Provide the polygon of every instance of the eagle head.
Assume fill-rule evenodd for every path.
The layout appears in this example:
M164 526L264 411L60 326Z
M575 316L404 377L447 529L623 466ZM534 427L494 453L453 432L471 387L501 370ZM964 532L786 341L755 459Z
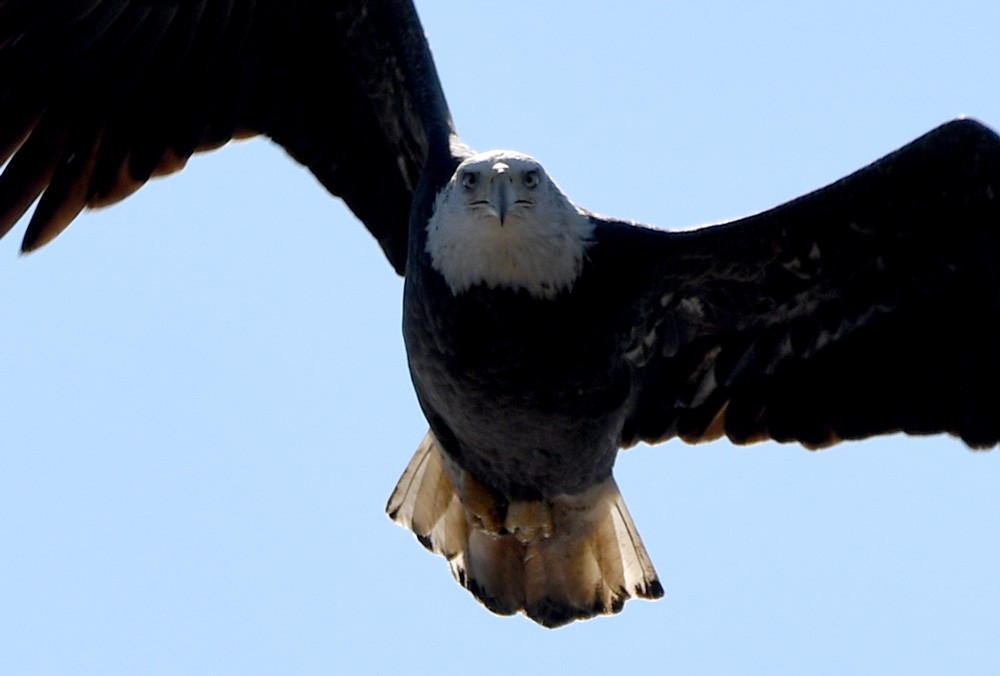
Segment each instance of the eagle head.
M428 222L426 248L433 268L443 275L453 294L459 294L478 284L493 288L523 289L537 299L551 299L571 288L581 272L586 250L593 240L594 226L586 212L572 204L534 158L512 151L498 150L475 155L462 162L437 196L433 213Z

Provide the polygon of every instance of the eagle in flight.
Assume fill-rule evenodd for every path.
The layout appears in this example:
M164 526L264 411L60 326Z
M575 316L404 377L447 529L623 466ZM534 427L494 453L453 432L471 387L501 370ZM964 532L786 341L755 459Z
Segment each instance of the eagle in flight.
M82 210L122 201L152 177L179 171L191 155L245 136L266 135L307 168L363 222L405 282L403 323L410 373L429 428L388 502L388 513L447 561L456 579L497 614L523 613L546 627L620 610L629 597L657 598L662 587L611 473L619 448L675 438L694 443L726 436L738 445L768 439L814 448L891 432L956 435L972 448L990 448L1000 441L1000 201L1000 137L974 120L955 119L838 182L763 213L695 230L666 231L592 213L570 201L536 160L514 151L473 152L456 134L419 20L409 0L73 0L0 0L0 235L8 233L38 199L24 233L22 249L31 252L55 238Z

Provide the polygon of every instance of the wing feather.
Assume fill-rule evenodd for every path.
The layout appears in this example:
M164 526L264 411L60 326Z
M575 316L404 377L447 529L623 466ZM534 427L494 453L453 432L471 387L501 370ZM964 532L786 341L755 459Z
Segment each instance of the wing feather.
M131 194L152 177L180 170L192 154L220 146L233 139L259 134L272 138L315 174L329 191L343 198L378 241L399 273L405 266L408 218L414 192L432 147L447 154L453 128L419 20L409 0L359 0L331 3L320 0L177 0L152 3L138 0L0 1L0 162L10 160L0 180L0 236L10 230L40 194L42 198L25 233L22 249L32 250L55 238L84 208L109 205Z
M594 252L594 268L627 279L617 284L633 296L620 347L638 375L636 405L623 430L623 445L677 436L692 443L724 435L741 444L766 439L798 442L813 447L890 432L956 434L972 447L993 446L1000 440L1000 398L996 386L1000 376L1000 201L1000 137L971 119L948 123L838 183L756 216L699 230L670 233L605 222L599 232L603 248L615 253Z

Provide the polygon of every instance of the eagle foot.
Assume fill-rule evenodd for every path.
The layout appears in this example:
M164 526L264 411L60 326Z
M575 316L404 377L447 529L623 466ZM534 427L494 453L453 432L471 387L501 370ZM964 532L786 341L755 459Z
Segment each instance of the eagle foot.
M430 431L421 443L387 503L387 511L392 519L413 531L423 546L446 557L452 575L492 612L505 615L521 612L545 627L554 627L600 614L619 613L628 597L659 598L664 592L612 476L578 493L556 495L544 501L509 501L464 472L444 452Z
M455 492L464 508L471 524L475 527L492 535L506 535L512 531L506 526L509 507L507 501L499 493L485 485L463 470L459 468L457 472L450 472L455 486Z
M511 533L523 544L529 544L540 539L546 539L552 536L554 528L553 510L550 502L539 500L532 501L512 501L507 507L504 525L507 531Z

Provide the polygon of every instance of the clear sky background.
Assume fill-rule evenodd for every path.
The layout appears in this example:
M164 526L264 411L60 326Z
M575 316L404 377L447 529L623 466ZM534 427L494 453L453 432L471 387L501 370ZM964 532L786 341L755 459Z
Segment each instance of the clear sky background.
M667 591L659 602L632 601L621 614L549 632L520 617L493 617L451 579L446 565L383 515L385 501L426 428L409 385L399 325L402 285L360 224L309 175L265 141L242 143L193 161L182 175L153 183L119 206L81 218L47 250L20 260L14 253L24 225L0 245L0 667L7 674L654 673L699 674L996 673L1000 671L1000 452L973 454L953 439L891 437L810 454L796 446L669 443L625 452L617 466L618 481ZM539 157L571 199L592 210L669 227L712 222L767 208L837 179L961 113L1000 128L1000 2L837 2L818 12L811 3L423 2L419 6L458 129L473 147L512 147Z

